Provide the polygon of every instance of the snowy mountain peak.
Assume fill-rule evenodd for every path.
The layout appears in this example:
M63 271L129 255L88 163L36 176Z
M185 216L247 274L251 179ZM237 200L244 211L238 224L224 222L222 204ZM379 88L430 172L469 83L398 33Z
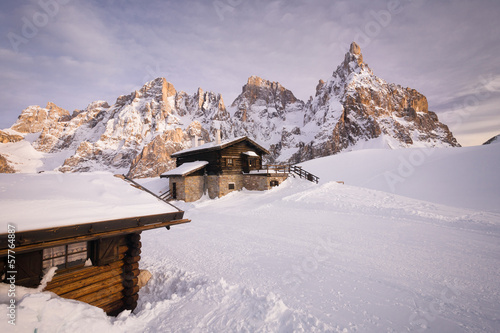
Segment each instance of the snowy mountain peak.
M359 45L354 42L352 42L350 46L349 52L346 53L345 59L344 63L356 62L360 67L363 63L363 57Z
M369 67L363 60L363 57L360 46L354 42L352 42L349 51L345 55L344 60L336 69L333 74L333 78L339 78L343 80L347 83L355 76L350 74L364 74L369 76L374 75L372 71Z
M350 46L349 52L354 55L361 55L361 49L359 45L355 42L353 41Z
M66 119L71 115L68 111L51 102L48 102L45 108L35 105L30 106L23 110L16 123L10 128L21 133L36 133L42 131L44 128L52 126L53 123Z
M274 82L263 79L257 76L251 76L243 87L242 92L232 103L231 107L234 111L234 116L242 122L246 122L265 123L267 119L277 118L284 120L288 111L292 109L296 109L295 104L298 103L298 108L305 103L298 100L291 91L285 88L278 82Z
M246 86L243 87L243 91L244 91L246 87L255 86L260 87L265 89L278 90L284 90L285 88L278 82L273 82L262 78L257 76L252 76L248 78Z
M240 94L226 110L222 95L199 88L192 95L175 89L163 76L146 83L140 89L119 97L111 107L106 102L97 101L72 114L50 102L46 107L32 106L24 110L11 130L23 133L41 133L30 145L39 151L67 157L62 164L59 160L50 162L51 167L39 168L35 171L55 169L74 172L105 170L128 173L130 177L152 177L175 167L175 161L169 156L176 151L191 147L191 138L196 135L207 142L214 140L216 131L220 129L223 140L246 135L265 145L271 153L266 162L275 163L294 163L351 150L365 148L388 148L450 146L459 146L447 126L439 122L436 114L428 110L427 98L416 90L389 83L375 76L364 60L359 45L353 42L341 63L326 81L319 80L315 96L306 103L296 98L292 92L279 83L256 76L249 77Z
M145 94L149 94L151 95L161 93L165 95L172 96L176 94L176 91L172 83L168 82L164 77L159 77L155 79L143 85L144 86L140 89L140 93Z

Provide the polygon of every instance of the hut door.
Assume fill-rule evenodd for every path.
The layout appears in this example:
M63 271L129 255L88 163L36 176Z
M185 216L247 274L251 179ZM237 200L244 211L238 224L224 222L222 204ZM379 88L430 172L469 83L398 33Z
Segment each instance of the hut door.
M111 263L117 260L119 256L118 249L119 244L120 240L120 237L113 237L111 238L106 238L100 239L96 242L97 248L97 252L96 265L100 266Z
M247 160L245 173L250 173L251 170L258 170L259 168L258 164L258 160L257 158L249 157Z
M177 199L177 190L176 183L172 183L172 197L173 199Z
M249 173L251 169L252 163L250 158L245 155L243 155L244 159L242 160L244 161L243 166L243 172L245 173Z

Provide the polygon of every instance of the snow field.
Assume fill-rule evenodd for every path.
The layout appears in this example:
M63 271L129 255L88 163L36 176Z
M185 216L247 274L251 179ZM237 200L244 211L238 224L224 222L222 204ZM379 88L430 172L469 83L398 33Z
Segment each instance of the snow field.
M465 207L479 210L500 212L500 178L498 174L500 167L500 144L493 144L481 146L456 148L427 148L385 149L368 149L370 144L359 143L358 150L313 160L301 163L304 169L320 177L321 182L340 180L350 185L373 189L442 204L458 207Z
M373 191L367 191L331 183L318 187L293 180L266 194L240 193L212 202L194 204L203 214L189 217L196 221L210 220L203 226L197 224L197 230L204 234L188 245L192 250L185 258L179 257L173 266L190 267L225 278L227 282L243 283L264 294L272 292L280 296L288 308L305 311L324 326L319 330L336 331L341 329L367 331L403 331L431 327L458 330L472 326L471 331L482 331L473 325L478 318L472 319L472 323L463 324L462 314L482 307L481 321L494 319L499 306L498 283L495 279L499 265L492 253L498 253L497 237L499 216L494 214L472 218L469 211L446 207ZM224 258L203 257L203 247ZM240 209L247 202L252 202L253 209ZM435 212L429 216L419 213L419 209ZM470 220L474 222L467 230L462 224ZM298 323L293 323L294 331L300 331ZM317 199L323 199L319 205L312 204ZM220 234L212 234L220 225ZM482 234L493 234L497 236L487 236L487 242ZM312 324L305 331L318 328ZM351 206L355 201L364 203ZM212 235L218 242L210 241ZM285 196L286 186L290 192Z
M142 233L141 269L148 269L154 276L140 292L139 304L134 313L125 312L116 318L109 318L99 309L44 292L25 295L19 299L17 331L87 332L91 330L111 332L479 332L500 332L500 215L493 202L499 195L499 187L476 187L480 184L496 183L497 148L474 147L457 149L438 149L399 183L395 191L381 191L387 184L382 175L388 170L397 173L401 155L408 160L412 150L396 151L391 154L375 150L348 153L304 163L305 169L322 177L319 185L293 178L266 192L239 191L215 200L205 198L193 203L176 202L192 223ZM157 190L165 188L164 180L143 180L149 188ZM453 183L442 183L431 191L437 176L454 179ZM472 179L463 178L466 168L487 165L478 172L469 171ZM434 192L446 197L448 205L432 202ZM412 187L420 190L412 193L415 198L402 195ZM461 203L475 197L472 209ZM422 169L435 175L418 175ZM0 330L4 331L5 321L0 321ZM344 180L346 185L338 184L333 180ZM0 311L5 311L7 304L1 304Z

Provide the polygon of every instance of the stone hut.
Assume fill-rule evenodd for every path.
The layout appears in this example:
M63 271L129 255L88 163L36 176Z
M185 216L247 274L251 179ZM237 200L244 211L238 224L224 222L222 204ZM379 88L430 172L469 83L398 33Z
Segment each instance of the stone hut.
M172 154L176 159L177 168L164 173L160 177L169 179L169 194L172 199L189 202L198 200L205 194L212 198L221 197L233 191L237 191L244 188L248 190L266 190L279 185L288 177L287 166L262 166L262 155L269 154L267 150L250 138L245 136L221 142L220 138L214 142L198 145L196 139L192 148Z

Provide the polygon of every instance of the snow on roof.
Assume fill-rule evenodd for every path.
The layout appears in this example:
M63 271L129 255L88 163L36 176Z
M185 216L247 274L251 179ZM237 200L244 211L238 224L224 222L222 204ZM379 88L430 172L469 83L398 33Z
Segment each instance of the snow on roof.
M210 162L204 161L196 161L192 162L189 162L185 163L178 167L172 170L166 172L161 175L162 176L185 176L189 174L199 170L209 163Z
M177 152L170 156L174 156L178 154L181 154L193 152L200 150L205 150L210 149L210 150L214 149L215 150L233 142L233 141L237 141L242 139L246 137L239 137L234 139L226 140L222 141L221 143L217 144L216 141L211 142L195 147L194 147Z
M259 155L252 151L248 151L243 153L243 154L250 156L258 157Z
M14 224L17 231L25 231L117 219L131 217L170 213L176 211L173 207L168 205L149 194L133 187L122 179L115 177L110 173L98 172L94 173L73 173L69 174L53 173L31 174L0 174L0 209L2 216L0 223L0 233L7 233L7 224Z
M225 140L218 144L214 141L214 142L205 143L205 144L180 151L175 153L170 156L175 157L182 155L187 154L198 151L209 150L217 150L225 148L225 147L243 140L247 140L249 141L267 154L270 153L259 144L245 136L241 136L230 140Z

